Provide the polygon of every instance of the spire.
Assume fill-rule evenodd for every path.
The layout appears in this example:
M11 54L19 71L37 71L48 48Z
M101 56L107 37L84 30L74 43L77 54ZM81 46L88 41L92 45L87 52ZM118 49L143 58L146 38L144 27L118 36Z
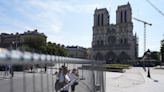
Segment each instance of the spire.
M131 6L129 2L129 0L127 4L131 9Z

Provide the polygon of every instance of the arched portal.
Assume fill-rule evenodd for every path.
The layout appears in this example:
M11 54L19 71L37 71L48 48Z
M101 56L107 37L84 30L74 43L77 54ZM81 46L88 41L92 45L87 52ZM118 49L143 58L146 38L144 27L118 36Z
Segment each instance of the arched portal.
M107 63L116 63L117 59L117 56L114 52L110 51L106 53L108 54L105 55L105 60L106 58Z
M95 59L98 60L103 60L104 59L103 55L99 52L95 55Z
M130 60L131 60L130 56L125 52L124 51L120 53L118 57L119 62L122 63L127 63L129 59Z

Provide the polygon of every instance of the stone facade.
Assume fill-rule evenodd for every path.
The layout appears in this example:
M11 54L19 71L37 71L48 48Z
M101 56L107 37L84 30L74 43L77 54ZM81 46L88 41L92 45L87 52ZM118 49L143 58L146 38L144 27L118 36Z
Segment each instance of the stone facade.
M11 33L13 34L1 33L0 38L0 46L1 48L16 49L18 47L19 47L24 44L24 42L25 38L30 37L37 37L38 36L43 38L45 43L46 43L46 41L47 37L42 33L38 33L37 30L33 30L35 31L28 31L21 34L17 33L15 34Z
M127 63L128 61L132 61L138 58L138 44L136 34L134 36L133 31L132 14L132 10L130 5L129 3L125 5L118 6L116 13L116 24L110 24L110 16L106 8L98 9L95 10L94 17L93 35L92 42L92 58L98 60L105 60L110 63Z
M87 59L87 49L79 46L67 46L66 48L68 51L68 56L71 57L76 58L80 58Z

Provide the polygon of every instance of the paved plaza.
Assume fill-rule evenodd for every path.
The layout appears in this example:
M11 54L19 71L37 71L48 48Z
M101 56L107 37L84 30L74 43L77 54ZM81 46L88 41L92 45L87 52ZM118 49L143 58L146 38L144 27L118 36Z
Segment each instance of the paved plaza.
M47 73L43 72L45 71L41 72L41 71L39 68L38 71L34 73L29 73L30 70L25 72L25 76L23 73L24 72L16 72L14 73L14 77L11 79L9 75L7 78L4 76L4 71L1 71L0 74L0 92L55 92L55 88L54 90L56 77L57 76L53 75L56 71L57 70L53 68L51 69L52 68L48 69ZM85 77L85 80L80 80L78 85L76 87L75 91L78 92L91 92L92 88L92 84L91 79L92 81L91 71L84 70L83 73L84 73L83 77ZM81 72L83 71L79 70L80 77L82 76Z
M151 79L147 77L147 72L144 71L143 68L135 67L132 68L127 70L126 71L125 73L107 72L106 73L106 92L164 92L164 86L163 88L164 82L164 69L162 69L150 68ZM15 75L12 80L8 77L9 78L4 78L4 72L0 72L0 92L55 92L53 87L55 82L55 76L50 76L50 73L48 76L48 82L47 79L47 73L42 73L38 72L38 73L25 73L25 80L27 81L24 81L23 73L21 72L15 72ZM92 80L90 74L92 72L85 70L82 72L84 73L83 75L86 79L81 81L77 87L75 92L90 92L92 83L90 80ZM52 71L49 69L48 73L49 71L49 73ZM35 80L35 85L35 87L33 84ZM53 70L53 74L55 71L56 70ZM35 74L35 79L34 78L33 79L34 75ZM13 84L13 87L11 88L12 85L10 84ZM42 78L42 82L41 80ZM24 87L25 85L25 89Z
M150 68L151 79L147 77L147 72L146 72L141 68L132 68L128 70L124 73L120 73L108 72L106 74L106 92L164 92L164 69L162 69Z

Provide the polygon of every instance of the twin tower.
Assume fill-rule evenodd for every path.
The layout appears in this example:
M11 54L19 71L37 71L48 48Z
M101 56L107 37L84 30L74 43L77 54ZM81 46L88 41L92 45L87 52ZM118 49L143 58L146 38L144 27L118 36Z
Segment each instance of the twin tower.
M92 47L92 58L98 60L105 60L109 63L132 63L138 56L138 44L136 35L133 35L133 31L132 14L132 10L130 5L129 3L125 5L118 6L116 13L116 24L110 24L110 16L106 8L100 9L96 9L94 15L94 23L93 30Z

